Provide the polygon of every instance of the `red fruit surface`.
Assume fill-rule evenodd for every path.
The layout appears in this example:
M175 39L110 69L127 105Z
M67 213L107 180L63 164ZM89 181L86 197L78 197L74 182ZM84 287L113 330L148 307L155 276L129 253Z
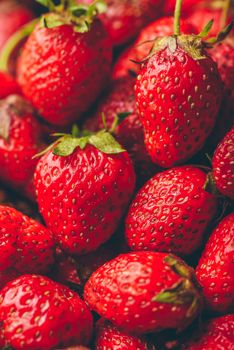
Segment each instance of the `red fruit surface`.
M104 350L108 349L115 350L154 350L155 348L149 345L145 339L130 335L127 334L123 331L119 329L106 320L102 319L97 322L96 327L96 333L95 350Z
M184 17L191 13L196 12L195 8L203 2L203 0L183 0L182 13L180 14ZM175 8L176 0L166 0L164 4L164 6L163 11L164 15L173 15L174 13Z
M174 20L173 17L165 17L157 20L151 23L142 30L135 42L120 55L115 64L113 70L112 77L115 79L128 75L130 71L136 74L140 71L141 66L140 64L149 54L154 42L153 41L158 37L165 36L173 34L173 24ZM184 20L181 20L181 29L182 33L191 34L195 32L194 27L190 24Z
M203 323L201 327L201 330L196 332L192 338L185 344L183 344L182 349L185 350L215 350L213 349L222 350L233 350L234 338L234 315L230 314L212 319L207 322Z
M0 71L0 99L3 99L12 94L20 94L20 88L18 84L13 77L12 77L8 74L4 72Z
M205 56L201 59L194 59L178 44L178 40L174 39L175 46L172 52L167 45L152 55L149 59L143 66L138 76L136 86L136 101L145 131L145 143L152 160L157 164L166 168L174 165L183 163L197 153L201 148L214 127L221 103L222 95L222 83L216 65L209 56Z
M43 142L42 137L43 137L41 128L39 123L35 118L36 114L29 102L17 95L12 95L0 102L0 165L1 169L0 178L3 182L31 197L32 199L35 193L26 193L32 179L36 165L39 160L31 158L38 153L42 146Z
M35 184L37 192L39 208L42 215L47 225L54 234L56 240L65 251L70 254L84 254L97 249L102 244L109 239L116 229L133 193L135 182L135 176L133 167L127 152L112 155L104 153L91 145L87 145L82 151L78 146L71 155L63 157L55 155L50 151L42 157L38 164L35 174Z
M234 199L234 127L228 132L224 138L217 147L212 160L213 174L216 186L220 192L224 195Z
M199 248L202 242L205 231L208 225L216 213L217 205L217 198L212 194L207 192L204 187L206 182L206 174L201 170L197 168L189 166L184 166L171 169L157 174L147 182L137 194L130 207L126 220L126 239L131 249L136 250L151 250L172 252L183 256L191 254Z
M14 32L18 30L21 26L32 20L34 16L33 15L31 11L26 7L19 3L15 1L7 0L5 0L0 2L0 49L1 51L6 42Z
M24 275L7 284L0 292L0 319L2 326L0 333L0 341L1 345L8 345L17 350L33 350L37 349L50 350L57 347L64 347L76 344L87 344L90 340L92 329L92 316L85 303L80 299L78 295L66 287L50 280L48 278L36 275Z
M134 253L123 254L110 261L105 264L92 274L85 287L84 293L84 297L91 309L123 329L127 332L132 332L136 334L140 334L152 332L169 328L174 328L178 330L185 328L197 316L201 309L202 305L202 299L200 289L196 283L193 270L189 267L181 260L175 256L157 252L138 252ZM170 294L170 290L172 293L172 298L170 302L152 300L156 297L165 292ZM183 296L180 300L179 292L174 289L178 287L181 291ZM187 299L186 294L189 293L190 297ZM195 307L191 308L193 301ZM178 272L177 267L182 272Z
M20 212L10 207L0 205L0 253L1 257L0 280L0 286L1 288L9 281L20 275L27 273L39 273L43 274L48 272L54 261L54 243L52 235L46 228L36 221L24 215Z
M143 27L160 16L161 15L162 1L163 0L107 0L107 11L103 14L99 15L104 24L109 34L114 46L117 46L125 44L135 37ZM78 3L82 2L90 4L93 0L78 0Z
M234 212L224 218L219 224L211 235L199 262L198 266L196 269L196 275L198 280L203 288L203 292L206 300L207 306L212 311L224 313L234 312Z
M74 121L79 118L81 114L87 110L100 93L107 81L110 73L110 66L112 58L112 53L109 40L103 26L99 20L95 20L90 28L89 32L82 34L74 31L72 25L64 25L52 28L40 28L38 25L28 39L23 49L18 64L18 79L24 94L38 110L44 119L53 124L60 125L70 124Z

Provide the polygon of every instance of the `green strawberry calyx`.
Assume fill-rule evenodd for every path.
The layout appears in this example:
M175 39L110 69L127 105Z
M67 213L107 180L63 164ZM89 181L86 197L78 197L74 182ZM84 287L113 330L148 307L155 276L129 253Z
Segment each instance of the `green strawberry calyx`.
M53 154L65 157L71 155L75 150L78 146L82 151L87 145L91 145L98 149L104 153L109 154L116 154L121 153L126 151L115 139L106 129L101 130L96 133L92 133L86 130L81 133L77 126L78 125L74 125L72 129L72 134L55 134L52 136L59 136L59 139L52 144L34 157L38 157L46 153L47 151L52 150Z
M81 4L77 4L76 0L61 0L59 5L56 5L53 0L37 0L40 4L46 6L50 12L44 15L42 15L40 25L42 27L49 28L53 28L64 25L72 25L75 32L83 33L88 32L96 16L106 11L106 4L104 0L97 0L93 1L90 5Z
M195 279L194 275L190 267L189 268L174 256L169 254L164 260L167 265L178 275L181 277L179 281L170 288L165 289L158 294L153 298L153 301L161 303L164 303L176 305L188 305L188 310L186 316L190 318L196 315L199 311L203 303L202 297L200 291L201 287Z

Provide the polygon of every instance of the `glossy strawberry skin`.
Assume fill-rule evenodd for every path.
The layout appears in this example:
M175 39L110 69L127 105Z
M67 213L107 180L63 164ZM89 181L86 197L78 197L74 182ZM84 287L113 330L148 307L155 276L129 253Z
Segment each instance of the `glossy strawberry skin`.
M154 347L149 345L145 339L130 335L127 334L123 331L114 326L109 322L104 319L100 319L96 325L96 333L95 350L104 350L108 349L117 350L154 350Z
M0 205L0 232L1 238L0 250L1 258L0 281L0 286L2 287L10 280L20 275L27 273L39 273L43 274L48 272L54 262L54 241L51 233L43 226L36 221L24 215L13 208Z
M130 159L127 152L111 155L106 154L100 151L93 146L87 145L84 150L78 148L69 156L64 157L54 155L51 151L44 155L39 162L35 175L35 183L40 211L47 225L55 235L55 238L63 250L70 254L84 254L96 249L102 244L109 239L116 229L133 192L135 184L135 173Z
M224 138L220 143L216 149L212 160L213 174L216 186L221 193L226 196L234 200L234 127L228 132Z
M0 99L3 99L12 94L20 94L20 88L18 84L14 79L14 78L9 75L8 73L0 71Z
M175 51L171 52L168 47L166 47L153 54L143 66L138 76L136 86L136 101L145 131L145 143L152 160L157 164L165 168L185 162L195 154L201 148L214 127L221 102L222 96L222 83L216 65L210 57L206 57L202 59L195 60L180 47L176 41Z
M194 336L187 341L182 347L183 350L210 350L214 349L225 350L233 350L234 338L234 315L230 314L212 319L202 325L200 331L195 332Z
M33 158L40 150L43 144L43 135L41 127L35 116L35 112L30 104L24 99L16 95L11 95L7 99L0 101L1 123L2 130L6 127L8 129L8 135L5 137L1 132L0 141L0 162L1 172L0 177L2 182L19 191L31 199L34 199L35 194L31 184L35 168L38 160Z
M107 0L107 10L105 13L100 15L101 21L102 20L108 32L112 42L114 46L119 46L125 44L135 37L143 27L149 23L153 20L159 17L161 13L162 0L121 0L123 1L115 0ZM93 0L77 0L79 4L81 2L90 4Z
M147 182L137 194L130 207L126 220L126 229L125 233L128 244L132 250L151 250L171 252L183 256L191 254L199 248L202 242L205 230L216 213L217 205L217 200L215 196L205 191L206 175L203 171L197 168L189 166L184 166L171 169L157 174Z
M49 350L58 347L64 347L76 344L87 344L90 340L92 329L92 316L85 303L81 300L77 294L73 292L68 288L39 275L24 275L9 283L1 290L0 295L1 302L0 309L0 318L2 326L0 335L1 337L1 345L9 345L15 349L30 350L38 349Z
M207 305L209 309L215 312L224 313L234 312L234 296L233 292L234 284L234 273L233 275L234 267L234 212L224 218L219 224L213 232L210 237L196 269L196 275L198 280L203 288L203 290Z
M109 39L100 21L96 20L92 25L90 31L84 34L76 33L71 25L64 25L50 29L37 26L29 38L24 47L18 63L18 81L22 88L24 94L38 110L44 119L52 124L61 125L67 125L78 119L80 115L88 109L100 93L108 79L112 57L112 52Z
M124 76L128 75L132 72L137 75L141 67L140 63L148 57L148 56L153 45L153 41L158 37L165 36L173 34L173 24L174 20L173 17L165 17L157 20L151 23L147 27L143 28L135 42L120 55L116 62L114 66L112 75L113 79L117 79ZM193 26L186 21L181 20L181 31L184 33L194 33L195 30ZM134 63L138 61L139 63Z
M170 328L180 329L185 328L197 315L201 308L202 302L193 314L189 316L188 313L189 305L184 303L178 304L158 302L152 300L158 293L174 287L181 281L181 277L164 261L169 255L165 253L143 252L134 253L122 254L105 264L92 274L85 287L84 293L84 297L91 309L123 329L127 332L138 334L142 334ZM200 289L195 288L201 302L200 295ZM193 270L187 267L193 276ZM178 260L183 264L182 261L175 257Z

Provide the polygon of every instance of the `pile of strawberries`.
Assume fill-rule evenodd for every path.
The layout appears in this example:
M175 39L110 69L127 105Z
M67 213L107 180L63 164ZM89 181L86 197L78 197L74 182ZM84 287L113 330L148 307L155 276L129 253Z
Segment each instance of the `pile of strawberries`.
M234 350L234 36L230 1L158 0L63 0L59 1L47 0L28 1L2 0L0 4L0 336L0 350L173 350Z

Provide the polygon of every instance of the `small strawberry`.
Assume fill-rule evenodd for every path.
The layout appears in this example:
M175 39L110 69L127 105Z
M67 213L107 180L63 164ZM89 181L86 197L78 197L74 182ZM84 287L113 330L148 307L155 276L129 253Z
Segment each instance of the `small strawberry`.
M212 319L203 323L200 331L195 331L194 335L187 342L183 344L182 349L185 350L233 350L234 338L234 315L230 314Z
M7 97L12 94L20 94L20 88L18 84L14 79L13 77L12 77L8 74L4 72L0 71L0 99L3 99Z
M106 320L101 318L96 325L96 331L95 350L105 350L109 349L114 350L155 350L155 347L150 345L144 338L140 338L135 336L126 334L125 332L119 329Z
M134 91L135 78L128 76L113 82L110 92L106 95L99 104L97 109L94 115L86 121L85 128L96 131L104 128L103 121L103 114L105 117L106 127L110 130L117 119L118 125L114 128L113 132L120 143L128 152L134 164L139 181L146 180L155 173L158 169L152 161L146 150L144 142L144 136L143 127L137 112Z
M212 160L213 174L216 186L221 193L226 196L234 200L234 127L228 132L224 138L217 147Z
M198 280L203 288L205 298L208 308L214 311L223 313L234 312L234 296L233 292L234 284L234 212L224 218L219 224L213 232L210 237L196 269L196 275Z
M200 288L196 281L193 269L188 266L180 259L175 256L164 253L154 252L138 252L134 253L123 254L110 261L105 264L92 274L85 287L84 296L91 309L123 329L127 332L132 332L136 334L142 334L170 328L174 328L178 330L186 328L199 313L201 310L203 302Z
M140 71L140 63L148 56L153 45L153 41L158 37L169 35L173 35L173 17L165 17L157 20L153 22L144 28L142 30L135 42L120 55L115 64L113 69L112 78L116 79L133 73L136 74ZM186 33L190 33L195 31L192 25L185 20L181 20L181 28L182 32Z
M197 168L189 166L184 166L171 169L157 174L145 184L136 196L131 205L126 220L126 235L127 241L131 249L136 250L151 250L172 252L183 256L191 254L199 248L202 242L204 233L208 225L216 213L217 205L217 200L215 196L205 190L207 179L207 175L201 170Z
M0 292L0 320L1 324L0 337L0 343L3 347L8 346L18 350L34 350L38 349L49 350L59 347L71 346L77 344L87 344L90 340L92 329L92 316L86 305L75 292L64 286L52 281L48 278L36 275L24 275L7 284Z
M63 250L70 254L84 254L97 249L102 244L115 232L133 193L135 184L135 173L128 154L114 139L109 133L103 130L96 134L79 137L75 135L76 130L73 130L73 135L64 135L39 161L35 174L35 183L40 211L47 225L54 234L55 238Z
M0 276L0 288L10 280L24 273L47 273L51 267L54 261L54 243L52 235L48 230L36 221L24 215L13 208L0 205L0 253L1 257Z
M153 20L159 17L161 13L162 4L162 0L107 0L107 11L99 16L104 24L110 36L114 46L122 45L127 43L137 35L142 28ZM92 2L92 0L77 0L79 3L82 2L87 4Z
M145 143L152 160L157 164L165 168L188 161L200 149L213 129L220 106L222 97L222 83L216 65L210 57L206 54L201 37L207 30L208 26L200 36L186 35L181 35L179 22L181 2L177 0L177 5L175 13L174 36L157 39L150 57L143 65L139 73L135 87L136 101L145 131Z
M79 118L80 114L86 111L98 96L105 84L110 73L110 68L112 56L112 52L109 39L101 22L94 18L101 6L100 2L95 2L88 7L73 6L69 1L62 1L63 5L55 6L53 1L43 1L39 2L49 4L51 12L43 16L40 24L36 26L33 32L28 39L23 49L18 64L18 81L22 88L24 94L38 110L44 119L53 124L62 125L69 124Z
M0 165L1 169L0 178L4 183L21 192L33 200L35 195L32 186L32 182L34 171L38 160L32 158L35 154L39 152L43 144L43 137L41 127L39 123L35 118L35 112L29 102L17 95L12 95L3 100L0 101Z

